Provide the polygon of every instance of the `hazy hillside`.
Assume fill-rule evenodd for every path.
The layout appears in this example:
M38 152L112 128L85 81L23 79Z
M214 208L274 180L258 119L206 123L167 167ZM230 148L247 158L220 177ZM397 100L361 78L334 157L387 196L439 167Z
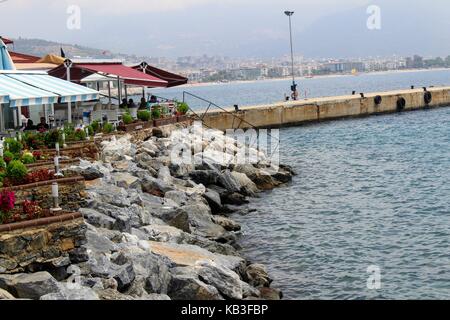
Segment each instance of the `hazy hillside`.
M17 39L14 39L14 50L18 52L37 56L41 57L47 54L53 54L60 55L60 49L62 47L67 57L99 58L108 59L122 59L131 62L143 61L141 60L144 58L131 55L116 54L106 50L96 49L78 45L62 44L55 42L38 39L27 39L21 38Z

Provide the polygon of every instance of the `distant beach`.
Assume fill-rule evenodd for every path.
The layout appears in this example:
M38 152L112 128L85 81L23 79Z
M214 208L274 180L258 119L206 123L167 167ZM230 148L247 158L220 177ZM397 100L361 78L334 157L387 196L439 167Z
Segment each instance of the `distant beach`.
M332 78L349 77L353 77L361 75L381 75L401 73L427 72L450 70L450 68L434 68L432 69L412 69L396 70L380 71L362 72L355 75L351 74L338 74L320 75L316 75L312 78L300 77L295 78L301 80L312 80L318 78ZM262 82L276 82L290 80L293 78L291 77L283 77L279 78L271 78L256 80L240 80L224 82L209 82L189 83L185 85L178 87L181 88L201 87L208 86L215 86L231 84L248 84Z

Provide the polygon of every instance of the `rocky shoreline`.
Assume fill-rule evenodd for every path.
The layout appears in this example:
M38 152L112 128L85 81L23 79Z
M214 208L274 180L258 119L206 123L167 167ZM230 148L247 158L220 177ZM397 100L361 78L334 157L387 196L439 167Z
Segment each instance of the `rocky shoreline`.
M104 300L220 300L282 299L282 292L269 286L272 281L263 265L252 263L240 255L238 241L241 226L228 217L232 214L239 213L242 207L261 192L291 181L294 172L287 166L274 167L264 154L253 149L249 150L251 160L240 164L236 155L244 146L229 138L219 131L202 129L196 125L169 133L167 137L153 137L146 141L133 142L129 135L102 142L101 160L95 162L81 161L80 165L67 169L81 175L86 179L85 203L80 211L85 219L86 242L46 270L10 275L0 274L0 298L17 298L51 300L105 299ZM179 161L188 157L191 161Z

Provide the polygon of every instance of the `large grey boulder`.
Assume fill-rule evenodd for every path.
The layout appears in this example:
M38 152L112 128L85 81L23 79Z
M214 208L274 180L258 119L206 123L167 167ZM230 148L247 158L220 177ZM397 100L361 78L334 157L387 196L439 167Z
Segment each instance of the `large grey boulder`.
M190 221L190 217L188 213L184 210L180 208L166 208L165 210L161 210L158 214L158 217L170 226L177 228L185 232L189 233L191 232Z
M102 157L104 162L108 163L112 163L123 160L128 160L132 159L135 155L136 151L135 145L130 142L131 138L129 135L127 135L117 140L113 137L110 141L106 141L102 142Z
M185 205L178 211L184 212L188 215L189 223L194 234L200 235L209 238L217 238L222 236L226 231L224 228L214 223L213 218L210 207L206 204L202 202Z
M50 293L57 293L61 291L61 288L57 281L47 272L36 272L38 273L9 275L0 275L0 288L6 290L18 298L29 299L39 299L40 297Z
M93 289L81 286L76 286L72 288L68 287L67 284L60 284L62 289L60 292L54 293L50 293L40 297L40 300L52 300L63 301L61 300L78 301L84 300L86 301L99 300L99 296L97 294Z
M130 207L131 203L128 197L128 190L121 188L109 183L104 182L100 185L96 185L94 190L89 190L89 195L92 200L102 203L113 205L119 207L125 208Z
M114 219L113 229L118 230L124 232L130 232L132 227L140 227L142 223L143 208L135 204L130 204L127 208L121 207L104 202L94 200L89 204L93 209Z
M136 189L141 187L140 180L140 179L126 172L118 172L120 173L115 173L112 175L115 182L117 186L122 188L129 189Z
M140 229L142 231L146 234L151 241L163 242L182 243L184 236L184 232L178 228L167 225L157 225L153 224L151 225L145 226Z
M107 279L112 278L117 282L118 289L121 293L127 290L134 280L136 275L134 271L133 264L129 262L121 265L112 262L104 255L99 255L94 259L89 260L90 268L90 274L95 277L99 277Z
M87 243L83 246L92 252L105 253L110 253L118 250L118 245L113 242L105 235L103 234L101 229L97 229L89 228L86 232Z
M249 178L246 174L235 171L234 171L230 173L234 178L241 186L243 192L248 196L255 197L259 190L255 183Z
M223 212L223 208L221 198L219 193L213 189L207 188L205 194L204 192L203 196L208 203L210 207L213 214L215 214Z
M221 294L226 297L237 300L242 300L243 296L243 291L241 281L238 275L234 272L229 269L219 265L210 260L201 260L196 263L195 269L200 279L204 282L213 286L218 289Z
M179 206L182 206L187 204L189 200L189 199L188 195L184 192L176 190L166 192L164 197L173 201Z
M218 182L220 186L221 186L231 193L240 192L242 187L239 182L232 174L230 170L225 170L224 172L219 175Z
M223 300L217 289L213 286L207 284L198 279L198 275L194 272L192 268L180 267L171 269L172 277L169 286L168 290L168 294L172 300Z
M217 183L219 179L219 172L214 170L196 170L189 173L189 177L196 183L205 185L217 184Z
M68 167L67 171L73 172L84 177L86 181L96 180L97 179L102 178L109 175L110 169L108 166L100 162L94 162L92 163L88 161L81 159L79 165Z
M252 264L248 266L247 266L244 272L244 280L254 287L269 287L272 281L272 280L269 276L265 266L260 264Z
M78 171L78 175L79 174L84 177L86 181L89 181L97 179L104 177L104 174L98 169L94 167L87 167L89 168L84 168Z
M164 196L165 193L172 190L175 190L174 186L158 178L155 178L150 176L146 176L142 181L142 188L143 192L149 193L149 194L157 196Z
M214 222L219 225L223 227L225 230L234 232L239 231L241 230L241 226L239 224L232 220L228 218L221 216L214 216L213 219Z
M108 216L93 209L87 208L81 208L78 212L82 213L86 221L90 224L96 227L111 229L113 229L116 220Z
M130 248L129 250L126 250L121 253L126 260L133 264L133 267L136 278L141 280L142 286L146 293L166 294L168 290L168 287L171 277L169 270L173 265L168 259L149 252Z

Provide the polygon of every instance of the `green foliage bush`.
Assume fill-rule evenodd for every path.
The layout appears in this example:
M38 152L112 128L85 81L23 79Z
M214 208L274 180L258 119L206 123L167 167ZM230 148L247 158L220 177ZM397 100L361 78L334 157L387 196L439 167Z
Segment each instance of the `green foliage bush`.
M38 149L45 145L44 138L44 134L25 133L23 137L23 139L28 149Z
M59 130L55 129L47 132L46 132L44 137L45 145L50 148L55 148L56 143L59 142L60 138L60 134Z
M74 133L74 140L77 141L81 141L86 140L86 134L85 130L80 129L76 129Z
M5 142L8 146L8 150L14 154L20 154L22 151L23 147L22 143L12 138L7 138L9 139L5 139Z
M145 121L145 122L150 120L151 116L150 112L145 110L141 110L143 111L138 111L137 115L138 119L143 120L141 121Z
M96 120L92 122L91 125L92 128L95 133L99 132L100 128L100 122L97 120Z
M87 125L89 136L93 136L95 132L92 126L93 125L89 125L88 127Z
M112 132L113 132L114 127L113 126L111 123L106 123L103 127L103 133L108 134Z
M161 112L160 108L155 106L152 110L152 119L159 119L161 116Z
M28 171L26 167L21 161L17 160L13 160L7 165L6 172L6 177L13 182L13 183L18 184L23 182L26 176Z
M128 113L127 113L123 115L123 120L124 124L126 124L127 125L132 123L133 121L133 120L132 116Z
M3 157L4 161L7 163L8 163L13 160L14 160L15 157L13 153L9 151L5 151Z
M24 154L21 159L21 161L25 164L30 164L35 162L35 157L34 159L33 155L29 154Z
M177 111L182 114L186 114L189 110L189 107L187 103L183 102L177 104Z
M4 171L2 170L6 169L6 163L3 158L0 158L0 171Z

